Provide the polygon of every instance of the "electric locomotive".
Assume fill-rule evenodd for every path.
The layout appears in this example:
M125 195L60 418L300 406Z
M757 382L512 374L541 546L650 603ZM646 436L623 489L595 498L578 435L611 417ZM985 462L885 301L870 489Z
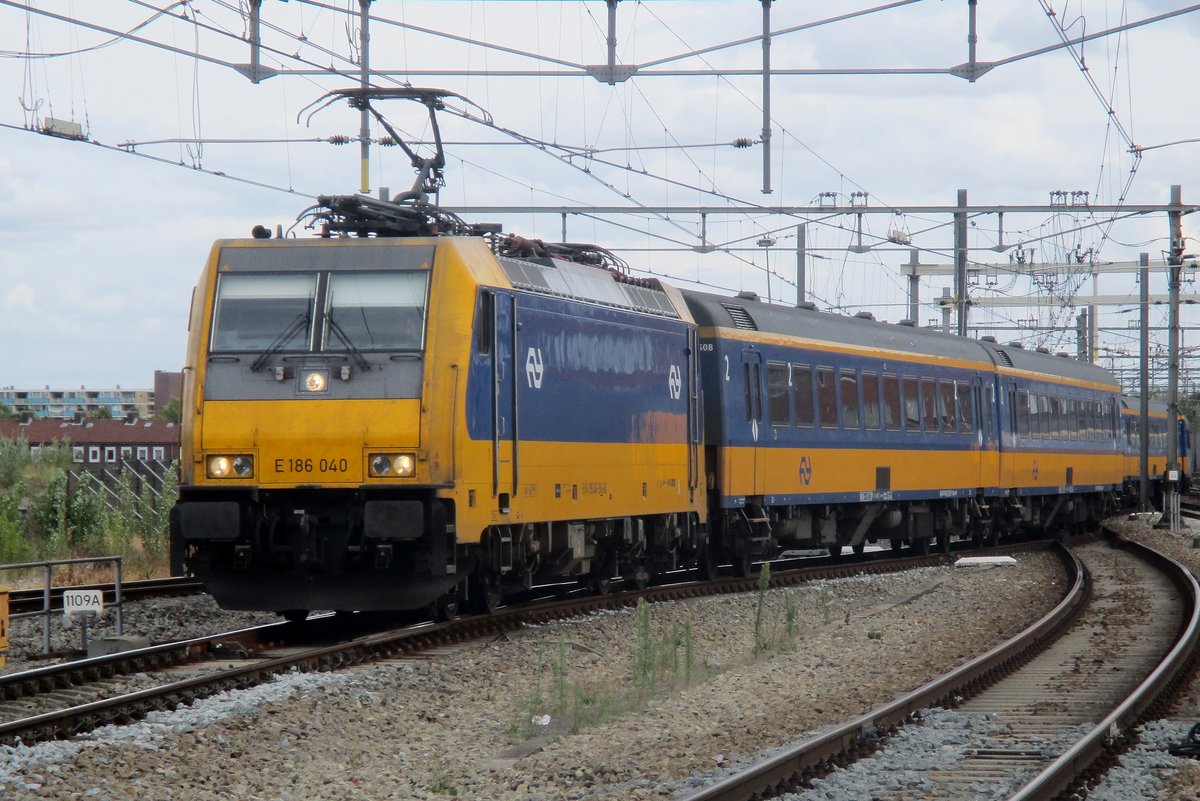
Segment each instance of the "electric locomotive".
M194 294L183 404L183 474L174 519L174 539L189 567L224 607L277 610L296 617L312 609L396 609L438 604L448 611L465 599L488 609L510 588L572 577L602 589L615 577L643 583L651 573L695 563L705 550L695 329L676 290L657 282L633 279L598 250L486 238L463 235L225 240L216 243ZM368 198L329 199L324 212L336 227L356 227Z

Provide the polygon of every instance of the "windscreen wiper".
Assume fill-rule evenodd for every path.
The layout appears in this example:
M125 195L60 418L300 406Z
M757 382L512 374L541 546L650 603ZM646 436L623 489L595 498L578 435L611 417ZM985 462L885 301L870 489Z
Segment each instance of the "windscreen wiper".
M369 369L369 364L363 355L334 320L331 315L328 319L328 324L330 328L351 353L357 366L364 371Z
M280 350L294 337L297 332L308 325L309 319L307 313L300 313L251 364L250 370L255 373L266 364L269 358Z

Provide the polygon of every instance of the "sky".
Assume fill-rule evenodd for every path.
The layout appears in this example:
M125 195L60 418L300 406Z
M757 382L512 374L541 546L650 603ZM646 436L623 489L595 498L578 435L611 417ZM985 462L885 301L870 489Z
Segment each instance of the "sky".
M624 0L616 6L617 62L636 66L711 47L710 52L640 68L623 83L553 73L606 62L608 17L604 2L543 2L376 0L371 7L370 61L376 86L410 85L446 89L471 100L447 102L476 116L440 115L448 162L440 202L445 207L748 206L810 207L808 214L710 214L703 225L695 214L572 214L566 238L611 247L639 274L719 292L754 291L777 302L795 303L796 225L808 219L808 299L845 313L866 310L893 322L907 316L901 271L910 251L885 239L909 239L924 263L952 263L950 216L919 213L919 207L952 206L963 188L971 205L1047 205L1054 191L1085 192L1088 204L1165 205L1172 184L1182 185L1184 203L1200 202L1200 147L1191 64L1200 29L1197 11L998 66L972 82L946 74L877 74L886 70L943 70L968 61L967 0L779 2L771 7L771 67L825 72L772 77L769 194L763 194L762 75L712 73L762 70L762 5L754 0ZM357 66L357 0L263 0L263 64L280 73L255 85L230 66L250 62L247 20L232 1L0 0L0 226L0 387L151 387L154 370L178 370L184 360L191 290L215 239L247 236L255 223L288 229L316 195L359 192L358 114L340 100L310 116L308 107L332 89L352 87ZM975 298L1052 294L1068 300L1044 307L973 310L972 323L991 323L998 338L1074 352L1074 294L1091 292L1088 263L1134 260L1145 251L1158 266L1150 291L1166 292L1161 266L1169 229L1164 214L1113 221L1068 193L1072 205L1057 213L1005 213L1002 236L1038 262L1076 261L1037 284L998 272L971 289ZM977 60L989 63L1186 7L1174 2L984 0L977 5ZM1136 309L1113 305L1101 314L1101 365L1130 369L1136 349ZM414 173L398 147L371 147L369 192L405 190ZM552 212L466 216L525 236L561 239L562 217ZM970 219L971 261L1007 264L1017 250L996 251L1000 220L983 213ZM407 137L422 141L430 135L422 106L386 100L377 107ZM889 211L863 217L862 253L855 214L822 215L821 204L854 202ZM1095 284L1101 293L1138 296L1133 275L1106 275ZM77 123L84 141L44 135L49 118ZM924 302L940 294L950 279L927 278L920 287ZM1200 252L1194 215L1183 217L1190 252ZM940 319L938 308L925 304L918 322ZM1151 324L1165 325L1165 310L1157 307ZM1199 322L1185 306L1185 327Z

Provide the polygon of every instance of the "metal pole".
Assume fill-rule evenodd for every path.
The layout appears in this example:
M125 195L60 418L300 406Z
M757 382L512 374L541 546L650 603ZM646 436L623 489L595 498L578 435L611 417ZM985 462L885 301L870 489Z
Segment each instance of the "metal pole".
M920 280L917 268L919 265L919 257L918 250L914 248L910 250L910 258L909 263L913 268L912 272L909 276L908 296L909 312L909 318L915 325L919 323L919 290Z
M951 310L950 297L951 293L949 288L943 288L941 305L942 315L942 328L944 333L951 333Z
M1139 435L1139 512L1150 512L1149 499L1149 478L1148 474L1149 440L1148 410L1149 402L1149 326L1148 322L1149 306L1149 253L1141 253L1138 260L1141 266L1140 277L1140 297L1139 301L1140 317L1140 405L1138 429Z
M115 585L114 589L116 610L116 615L115 619L116 627L116 632L118 636L123 636L123 613L122 590L122 557L119 556L114 558L115 564Z
M977 32L977 0L968 0L969 14L968 53L969 74L968 81L974 83L976 79L976 47L978 39Z
M249 31L251 56L250 69L250 81L257 85L260 81L259 77L260 61L260 46L261 42L260 31L260 13L262 0L250 0L250 10Z
M806 280L806 224L799 224L797 227L797 263L796 272L797 294L797 305L807 301Z
M962 336L967 336L967 312L968 308L967 295L967 214L965 210L967 206L967 189L959 189L957 204L960 210L955 212L954 217L955 241L955 276L954 289L957 302L957 335Z
M763 35L762 39L763 61L763 125L761 134L763 149L763 185L761 190L763 194L771 194L771 84L770 49L771 45L770 28L770 9L772 0L761 0L763 9Z
M1164 487L1173 497L1177 489L1173 477L1178 475L1178 424L1179 312L1183 247L1181 185L1171 185L1171 209L1168 213L1170 233L1170 250L1168 262L1169 318L1168 406L1167 473ZM1171 514L1171 532L1177 533L1176 515ZM1173 502L1169 508L1174 509Z
M1097 356L1098 337L1099 331L1098 306L1094 304L1090 304L1087 308L1088 320L1089 325L1088 332L1088 349L1086 361L1095 363ZM1098 274L1093 272L1093 296L1098 296Z
M369 62L369 7L372 0L359 0L360 4L360 86L364 90L369 88L370 71ZM360 191L364 194L369 193L370 114L365 107L360 112Z
M616 47L617 43L616 34L616 12L618 0L607 0L608 22L607 50L609 85L615 85Z
M50 631L51 621L50 617L51 603L52 567L49 563L43 567L44 575L43 600L43 654L49 654L51 646L51 635Z

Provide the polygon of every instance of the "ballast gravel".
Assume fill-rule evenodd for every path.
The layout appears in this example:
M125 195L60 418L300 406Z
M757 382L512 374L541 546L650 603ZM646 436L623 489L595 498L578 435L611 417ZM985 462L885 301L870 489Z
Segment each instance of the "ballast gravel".
M900 574L821 582L762 594L734 595L655 605L639 639L636 611L626 610L524 629L494 641L470 643L417 659L388 661L329 674L288 676L254 690L228 693L130 727L104 729L74 740L0 750L0 797L71 799L256 799L663 799L708 777L894 697L953 667L1024 627L1057 603L1065 585L1060 566L1050 554L1028 553L1008 567L919 569ZM634 663L639 643L658 660L657 684L653 689Z

